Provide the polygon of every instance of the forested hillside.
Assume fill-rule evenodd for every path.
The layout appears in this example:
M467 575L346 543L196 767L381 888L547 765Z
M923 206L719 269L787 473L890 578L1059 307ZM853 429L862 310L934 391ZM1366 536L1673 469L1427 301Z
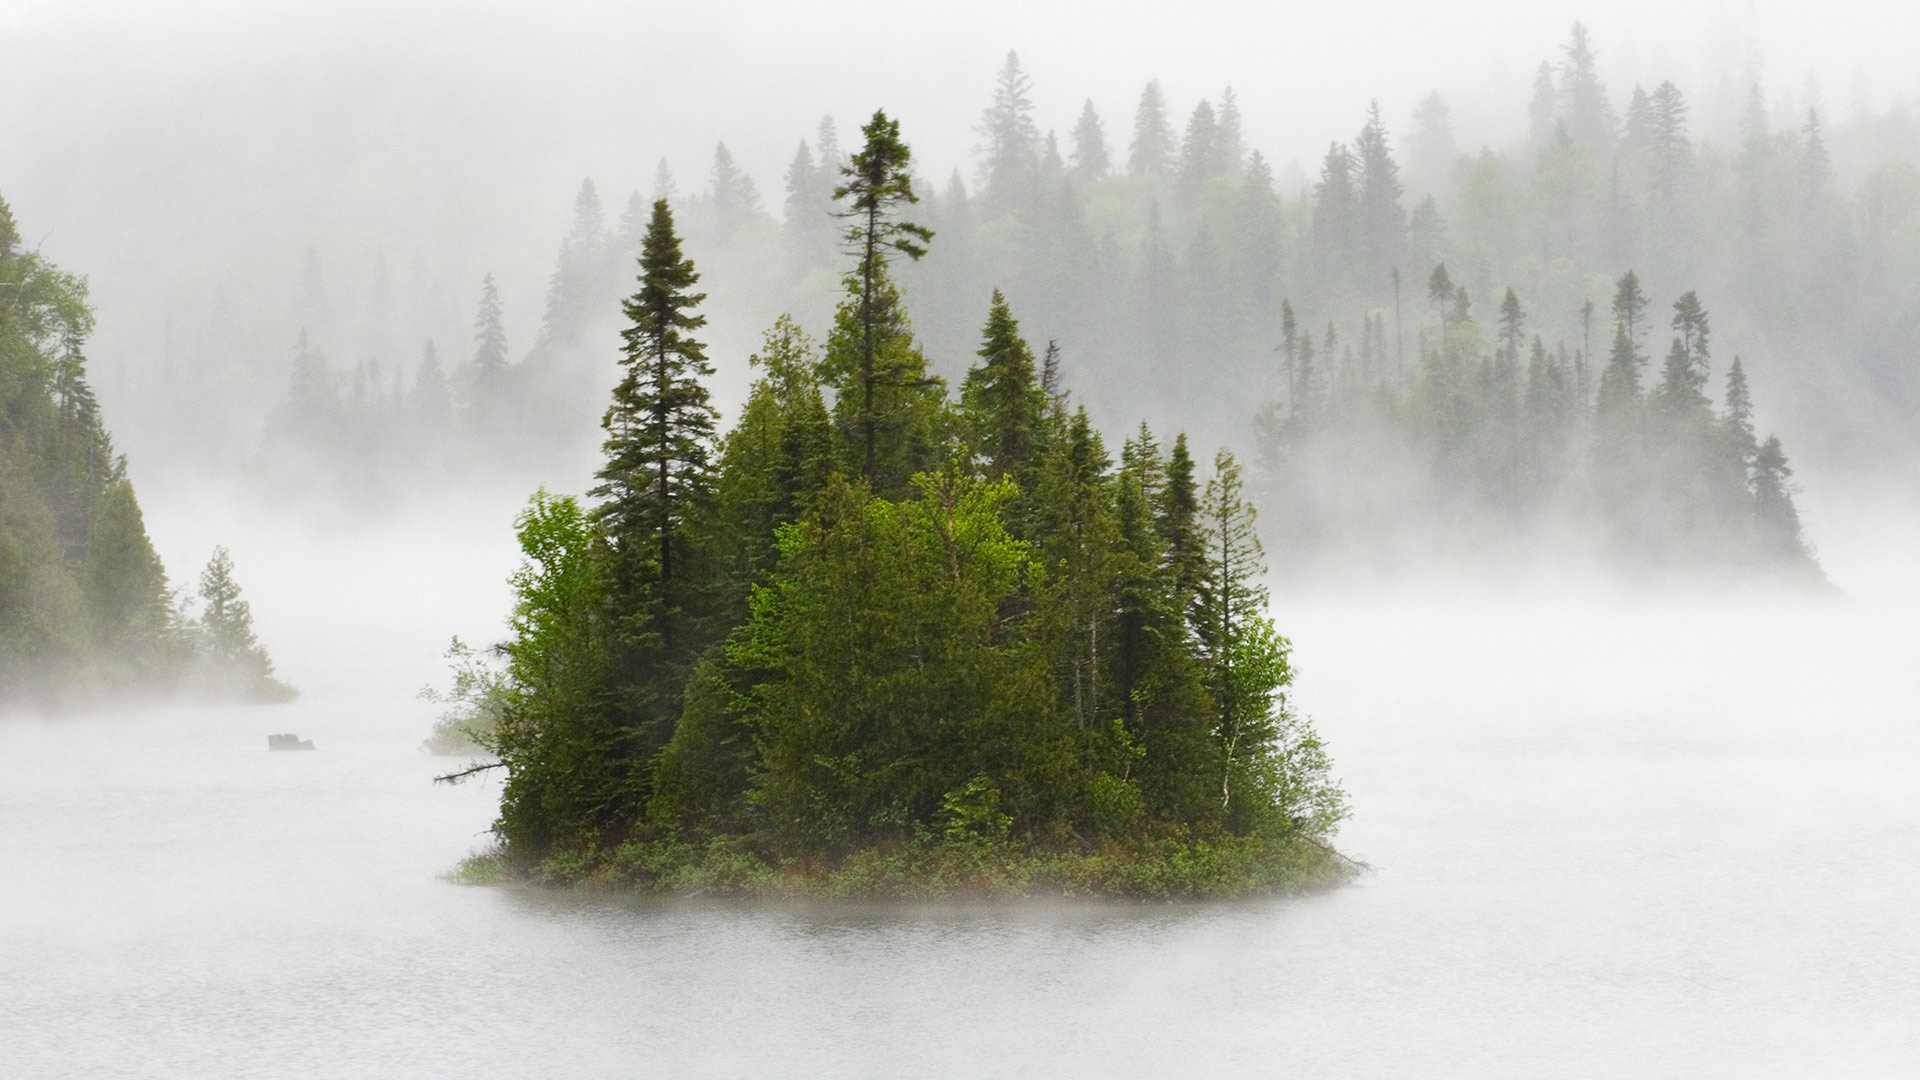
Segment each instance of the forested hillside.
M194 620L176 599L149 538L124 458L115 453L87 379L84 346L94 322L85 283L25 247L9 207L0 199L0 704L81 702L111 693L151 695L187 689L206 695L281 698L292 694L272 677L272 665L252 635L250 611L240 597L225 550L217 550L200 584L206 612Z
M737 424L718 438L695 265L683 253L668 200L653 203L635 291L625 302L624 375L603 418L604 458L588 503L540 493L517 523L524 556L502 673L457 650L456 721L508 769L497 830L508 866L540 877L607 877L657 888L779 892L1107 891L1163 895L1291 888L1339 879L1348 866L1325 846L1345 804L1316 734L1289 705L1289 646L1267 616L1263 558L1238 464L1223 450L1204 475L1181 435L1167 449L1144 424L1113 458L1084 408L1071 408L1052 350L1036 357L1003 295L992 293L975 355L956 396L932 370L913 330L893 269L924 258L937 235L911 218L916 195L898 123L876 113L836 187L850 269L824 346L782 316L753 360L759 375Z
M1400 566L1480 547L1485 538L1607 562L1697 562L1762 563L1805 547L1771 490L1791 498L1784 451L1759 463L1766 432L1787 426L1815 442L1828 465L1897 471L1913 454L1920 389L1908 356L1920 317L1920 170L1890 162L1843 188L1817 108L1794 113L1756 84L1738 143L1716 143L1691 133L1687 95L1671 82L1621 93L1602 86L1586 32L1580 28L1535 79L1524 142L1474 150L1457 144L1447 101L1433 94L1396 133L1378 107L1356 111L1357 135L1328 147L1305 176L1246 143L1243 107L1231 88L1188 108L1148 83L1128 117L1108 119L1087 100L1069 128L1042 132L1037 90L1010 54L981 115L974 173L919 181L921 216L943 242L898 274L934 372L959 378L983 298L999 287L1075 380L1095 422L1112 432L1136 421L1205 426L1261 458L1255 485L1270 497L1269 534L1291 567L1389 524L1368 561ZM381 284L364 313L341 310L311 255L298 308L315 325L380 327L391 354L328 356L318 338L299 337L286 390L251 461L264 493L316 488L353 498L390 500L416 480L455 485L509 466L533 473L582 460L581 432L615 373L619 280L638 249L649 200L634 191L615 218L591 180L579 188L534 341L507 342L498 291L476 273L472 340L395 346L393 289ZM765 195L721 144L701 182L684 190L663 160L651 191L674 207L728 324L763 325L785 311L816 332L830 323L839 273L831 194L845 157L831 118L797 145L777 195ZM1606 471L1673 459L1673 425L1649 415L1630 439L1601 450L1602 374L1612 360L1619 283L1631 273L1635 368L1661 367L1669 306L1711 307L1715 349L1687 344L1690 396L1720 399L1735 358L1748 396L1716 404L1719 425L1758 431L1700 490L1629 507L1608 504ZM1708 522L1667 526L1666 509L1697 497L1717 502ZM1648 370L1632 379L1634 397L1667 376ZM1561 390L1527 389L1536 370Z

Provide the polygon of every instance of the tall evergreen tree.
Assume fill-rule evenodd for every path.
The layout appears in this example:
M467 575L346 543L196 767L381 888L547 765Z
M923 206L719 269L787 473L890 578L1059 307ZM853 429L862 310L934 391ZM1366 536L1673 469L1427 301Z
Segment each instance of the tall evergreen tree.
M1399 169L1392 157L1379 105L1376 100L1370 106L1367 122L1356 139L1353 156L1358 171L1359 219L1361 245L1366 267L1366 283L1371 296L1383 296L1389 287L1389 274L1400 261L1405 240L1406 216L1401 203L1403 188L1399 178Z
M1039 175L1041 160L1041 138L1032 114L1031 81L1022 68L1016 53L1010 51L997 77L993 97L975 130L984 140L978 149L983 155L977 178L988 197L1003 207L1022 206L1030 198Z
M1585 27L1577 21L1572 28L1569 43L1565 46L1559 88L1560 117L1569 134L1577 141L1603 153L1610 150L1616 135L1616 119L1597 70L1597 57Z
M1128 163L1129 174L1136 177L1167 177L1173 172L1177 150L1176 139L1168 114L1166 103L1159 82L1155 80L1146 84L1136 109Z
M1085 100L1082 110L1072 132L1072 150L1068 161L1076 178L1090 184L1106 178L1111 169L1111 161L1104 126L1090 98Z
M1189 119L1181 146L1178 171L1179 187L1186 199L1194 199L1208 182L1224 172L1220 151L1218 125L1212 105L1203 100L1196 107Z
M686 644L681 624L692 599L685 581L693 523L712 497L711 450L717 416L703 380L713 373L701 343L688 334L705 324L705 318L692 311L706 296L692 291L699 278L692 261L684 256L667 200L656 200L640 260L639 288L622 306L630 325L622 332L624 374L604 419L606 458L591 494L600 501L593 514L614 554L621 609L641 652L650 652L653 641L669 657Z
M824 370L836 392L835 417L853 444L858 471L877 493L903 493L907 479L925 465L925 447L914 448L928 436L930 392L937 384L927 376L925 359L914 344L899 293L887 270L894 256L919 260L934 235L930 228L901 219L902 208L919 201L912 188L910 147L900 138L898 121L878 110L863 129L864 145L843 170L843 183L833 192L847 226L845 241L857 264L846 280L848 295L841 307ZM881 441L885 435L891 445L888 475L881 475Z
M980 430L978 445L989 479L1012 478L1020 482L1033 463L1043 417L1048 406L1047 395L1037 381L1034 358L1002 293L995 289L979 352L980 363L969 371L963 389L963 403L975 417Z

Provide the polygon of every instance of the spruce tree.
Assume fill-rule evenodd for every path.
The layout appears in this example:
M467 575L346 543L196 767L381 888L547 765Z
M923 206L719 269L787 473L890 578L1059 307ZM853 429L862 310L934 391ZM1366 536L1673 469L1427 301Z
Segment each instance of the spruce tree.
M1166 464L1165 483L1159 492L1155 507L1156 525L1164 545L1179 609L1187 611L1206 586L1206 543L1199 518L1201 490L1185 433L1177 436Z
M1075 176L1084 183L1095 183L1106 178L1111 169L1111 161L1104 126L1090 98L1085 100L1082 110L1072 132L1072 148L1069 163Z
M1142 92L1135 114L1132 141L1129 148L1128 171L1134 177L1166 177L1172 173L1176 157L1176 140L1158 80L1148 82Z
M250 607L234 577L232 559L226 547L216 547L200 576L198 594L204 606L198 619L199 643L208 689L222 693L235 693L262 700L284 700L293 696L292 690L274 678L272 661L255 636Z
M706 296L692 291L699 278L692 261L684 256L667 200L656 200L640 259L639 288L622 306L630 325L622 332L624 373L603 420L605 460L591 494L601 502L592 513L616 559L622 610L646 641L656 637L665 655L674 656L682 645L680 621L691 599L683 579L689 555L690 526L711 498L710 452L717 416L703 380L713 373L700 342L688 335L706 322L692 311Z
M899 293L888 272L891 260L899 254L918 261L934 235L931 229L899 218L904 206L919 202L911 184L911 149L900 139L898 122L877 111L863 130L864 144L843 170L844 182L833 192L847 226L844 240L857 265L844 282L848 293L837 318L824 372L836 391L835 413L853 447L859 473L877 493L903 493L906 478L927 462L917 444L926 437L930 393L938 384L927 375L925 360L913 342ZM890 441L889 475L880 476L882 436Z
M1367 122L1355 140L1353 157L1358 171L1358 209L1361 250L1365 260L1366 284L1371 296L1385 295L1391 269L1399 263L1406 237L1406 215L1401 203L1403 192L1397 163L1393 160L1379 104L1376 100L1370 104Z
M508 345L503 320L503 309L493 274L489 272L483 278L481 295L474 323L475 348L472 359L473 396L476 402L489 401L502 387L508 363Z
M1203 100L1195 108L1189 119L1181 145L1178 170L1179 189L1185 199L1192 201L1209 181L1222 174L1223 170L1218 143L1218 125L1212 106Z
M1010 50L997 77L991 104L984 110L976 131L984 140L978 150L984 154L977 178L989 198L1007 209L1025 204L1039 176L1041 160L1041 138L1033 117L1030 80L1021 67L1017 54Z
M994 291L978 355L981 362L969 371L963 389L963 403L979 425L978 449L984 460L988 479L1023 479L1033 460L1037 436L1048 404L1046 394L1036 380L1035 360L1001 291Z

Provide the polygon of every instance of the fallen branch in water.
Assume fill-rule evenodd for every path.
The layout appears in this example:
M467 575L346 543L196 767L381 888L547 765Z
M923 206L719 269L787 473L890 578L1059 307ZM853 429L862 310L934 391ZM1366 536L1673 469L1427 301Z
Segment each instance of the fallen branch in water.
M467 777L486 770L503 767L505 762L495 762L493 763L477 765L461 771L434 777L432 782L437 783L458 784Z
M1347 863L1359 871L1369 871L1375 869L1372 865L1353 858L1309 836L1301 835L1299 838L1304 840L1325 852Z

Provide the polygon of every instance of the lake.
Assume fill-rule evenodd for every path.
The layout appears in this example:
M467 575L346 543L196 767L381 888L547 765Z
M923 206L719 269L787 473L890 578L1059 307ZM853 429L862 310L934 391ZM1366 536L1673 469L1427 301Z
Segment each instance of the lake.
M460 518L395 532L281 533L224 522L265 638L305 697L289 707L149 708L85 717L0 719L0 1074L23 1077L1454 1076L1888 1077L1920 1071L1920 621L1911 532L1858 529L1827 553L1845 601L1744 597L1653 600L1566 589L1278 597L1275 614L1297 647L1300 705L1318 720L1356 809L1339 843L1375 868L1355 886L1306 898L1223 904L756 905L451 884L441 875L485 840L498 786L430 784L453 763L419 751L433 708L412 698L452 631L486 638L504 606L505 524ZM178 574L217 539L184 510L155 527ZM268 753L266 735L285 730L316 741L315 753Z

